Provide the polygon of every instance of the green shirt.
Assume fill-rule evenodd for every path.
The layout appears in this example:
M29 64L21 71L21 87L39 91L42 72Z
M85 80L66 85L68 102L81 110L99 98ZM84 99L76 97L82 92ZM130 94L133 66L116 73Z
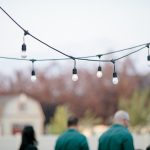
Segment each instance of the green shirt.
M73 129L69 129L65 132L57 139L55 147L55 150L89 150L89 149L86 137L77 131L78 130Z
M114 124L114 125L100 136L99 141L98 150L134 150L133 140L132 136L128 130L128 129L123 126L118 124Z

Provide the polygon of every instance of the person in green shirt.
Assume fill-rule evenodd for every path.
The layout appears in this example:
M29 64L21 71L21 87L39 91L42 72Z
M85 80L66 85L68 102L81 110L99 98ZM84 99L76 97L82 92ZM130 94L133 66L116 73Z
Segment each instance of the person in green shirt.
M128 129L129 121L129 114L126 112L122 110L120 110L116 112L114 116L114 124L105 132L101 135L99 139L98 150L134 150L134 148L133 139L131 134Z
M57 140L55 146L55 150L89 150L89 148L87 140L85 136L78 131L78 118L74 117L69 117L67 124L68 126L68 130L66 131L61 135L60 136Z

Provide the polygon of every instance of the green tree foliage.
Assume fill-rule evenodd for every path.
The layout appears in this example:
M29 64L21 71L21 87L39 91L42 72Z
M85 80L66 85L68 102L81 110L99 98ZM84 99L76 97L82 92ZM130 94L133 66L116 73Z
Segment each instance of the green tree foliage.
M147 125L147 124L150 120L150 98L149 100L150 96L150 90L148 89L149 90L139 91L140 90L135 91L130 99L122 99L119 101L119 105L120 109L123 109L129 112L130 116L131 124L131 126L136 127L134 126L138 126L142 127L143 125Z
M93 114L90 110L86 110L83 117L80 119L80 122L81 126L86 127L91 127L95 125L100 124L101 120L101 119L96 117L94 114L94 112Z
M68 115L68 113L69 115L68 110L66 106L58 106L56 109L56 111L54 117L51 121L49 128L50 133L53 134L59 134L65 131L67 127L67 123Z

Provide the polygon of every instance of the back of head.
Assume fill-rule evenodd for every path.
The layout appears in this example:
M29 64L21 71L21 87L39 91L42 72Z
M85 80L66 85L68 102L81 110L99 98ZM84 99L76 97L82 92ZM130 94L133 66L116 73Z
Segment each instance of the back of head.
M150 144L146 149L146 150L150 150Z
M33 142L34 141L35 135L34 130L32 126L25 126L23 130L22 136L27 139L28 139L29 142Z
M29 125L27 126L25 126L22 132L22 142L20 148L20 150L24 150L26 146L30 145L31 144L32 145L36 143L37 142L35 137L35 133L33 127Z
M129 120L129 115L126 111L120 110L116 112L114 116L114 122L117 123L125 125L124 124L124 120L130 121Z
M72 116L68 118L68 122L67 123L68 127L75 126L79 125L78 124L78 118L74 116Z

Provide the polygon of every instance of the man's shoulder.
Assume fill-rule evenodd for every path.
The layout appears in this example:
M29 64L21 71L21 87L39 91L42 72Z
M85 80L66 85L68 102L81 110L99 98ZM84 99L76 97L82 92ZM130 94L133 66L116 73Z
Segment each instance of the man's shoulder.
M82 133L77 130L73 129L68 129L68 130L61 134L58 138L58 140L61 139L68 137L74 136L73 137L75 138L86 139L86 136L82 134Z
M84 135L79 131L75 129L70 129L65 133L68 134L66 133L70 134L68 133L78 136L85 138L85 135Z
M86 139L86 136L80 132L77 132L77 133L81 138Z
M132 136L128 129L124 127L121 125L115 125L117 124L113 125L99 137L102 138L108 137L113 135L118 136L122 137L120 136L132 137Z

